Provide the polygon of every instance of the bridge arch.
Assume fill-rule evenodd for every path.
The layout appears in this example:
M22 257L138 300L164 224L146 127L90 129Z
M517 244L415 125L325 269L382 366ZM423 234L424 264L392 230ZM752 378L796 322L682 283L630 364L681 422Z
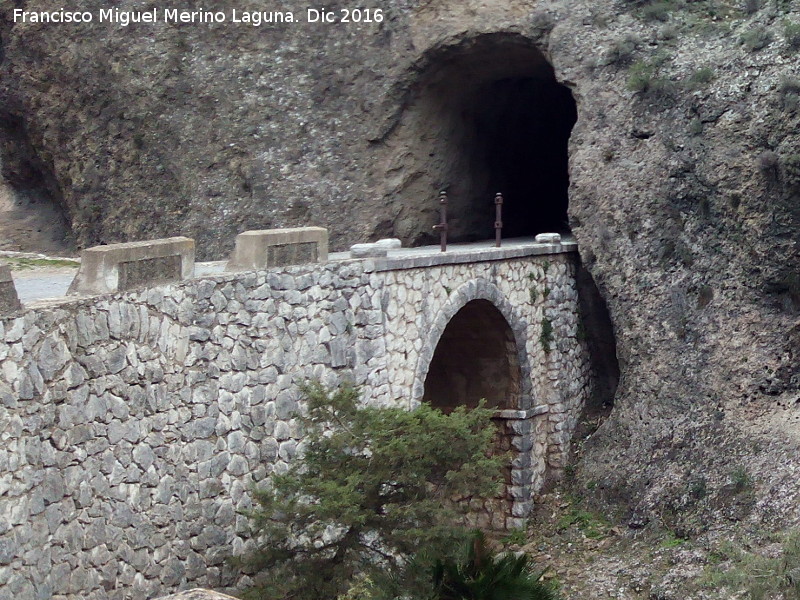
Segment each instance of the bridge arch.
M484 374L493 372L505 380L493 391L478 383L479 396L482 392L491 406L501 409L509 408L525 410L532 405L531 367L525 343L527 324L496 285L485 279L476 279L465 284L453 291L435 317L418 358L412 390L412 399L415 403L432 399L437 391L444 392L445 398L434 401L434 405L447 405L460 399L473 406L474 400L465 397L459 385L477 384L477 378L468 374L468 369L482 363L479 368ZM465 368L457 368L454 377L449 378L443 371L455 365L442 353L454 349L460 354L453 358L467 361ZM469 329L473 326L489 332L485 335L477 334ZM457 383L447 391L446 386L460 379L462 384ZM485 347L474 353L482 341ZM437 379L428 382L431 376Z

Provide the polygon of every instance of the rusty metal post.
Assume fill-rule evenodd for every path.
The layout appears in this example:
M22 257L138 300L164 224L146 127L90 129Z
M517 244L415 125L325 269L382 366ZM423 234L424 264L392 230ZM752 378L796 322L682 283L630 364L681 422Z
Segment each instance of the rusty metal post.
M494 228L495 228L495 247L501 247L502 229L503 225L502 218L502 212L503 198L502 194L498 192L494 198L494 202L496 209Z
M441 252L446 252L447 242L447 233L448 229L447 218L447 195L445 191L441 191L438 198L440 206L440 223L432 228L440 232L440 242Z

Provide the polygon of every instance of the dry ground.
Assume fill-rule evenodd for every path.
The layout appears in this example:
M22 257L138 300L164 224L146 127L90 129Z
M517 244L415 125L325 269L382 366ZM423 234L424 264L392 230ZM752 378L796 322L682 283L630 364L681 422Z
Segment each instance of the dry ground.
M0 178L0 250L39 253L55 256L76 256L76 249L69 232L69 226L62 212L51 202L26 193L16 193Z
M580 498L561 492L552 492L539 497L536 510L524 535L527 540L510 548L529 552L540 568L547 569L544 577L555 582L564 600L596 600L607 599L630 600L797 600L800 596L800 582L796 581L800 568L800 546L796 535L770 533L742 523L723 529L713 529L693 539L679 539L674 533L655 524L637 530L615 522L613 518L586 510ZM524 532L515 532L508 539L522 538Z

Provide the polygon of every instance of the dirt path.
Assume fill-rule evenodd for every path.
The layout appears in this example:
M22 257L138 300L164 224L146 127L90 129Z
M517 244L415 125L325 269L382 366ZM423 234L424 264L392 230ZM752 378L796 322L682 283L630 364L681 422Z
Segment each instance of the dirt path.
M57 256L76 256L77 252L71 237L69 226L62 212L52 202L23 193L16 193L0 178L0 250L40 253Z

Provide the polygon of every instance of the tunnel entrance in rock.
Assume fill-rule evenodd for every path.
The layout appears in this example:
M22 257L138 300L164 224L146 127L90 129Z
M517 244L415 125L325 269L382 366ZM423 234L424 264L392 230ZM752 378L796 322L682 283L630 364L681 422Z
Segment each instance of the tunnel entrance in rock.
M410 134L418 137L407 141L418 163L419 172L406 177L402 195L415 194L431 198L439 188L448 191L449 238L454 242L486 239L494 236L494 196L498 191L504 195L503 220L503 238L529 236L544 232L568 233L569 167L568 141L577 119L576 103L569 88L557 81L553 67L531 41L521 35L504 33L486 35L434 52L415 89ZM434 234L425 231L425 239L416 239L417 243L434 241Z
M447 411L459 406L476 407L481 399L485 399L487 407L498 408L518 408L521 388L521 372L514 335L506 319L489 300L474 300L469 302L455 314L446 327L435 349L425 382L423 400L438 408Z
M478 182L472 194L484 201L500 191L504 196L504 237L519 237L545 232L568 233L568 139L576 119L575 104L568 89L556 83L550 68L538 77L509 78L490 82L475 92L474 102L475 154L474 163L486 170L483 190Z

